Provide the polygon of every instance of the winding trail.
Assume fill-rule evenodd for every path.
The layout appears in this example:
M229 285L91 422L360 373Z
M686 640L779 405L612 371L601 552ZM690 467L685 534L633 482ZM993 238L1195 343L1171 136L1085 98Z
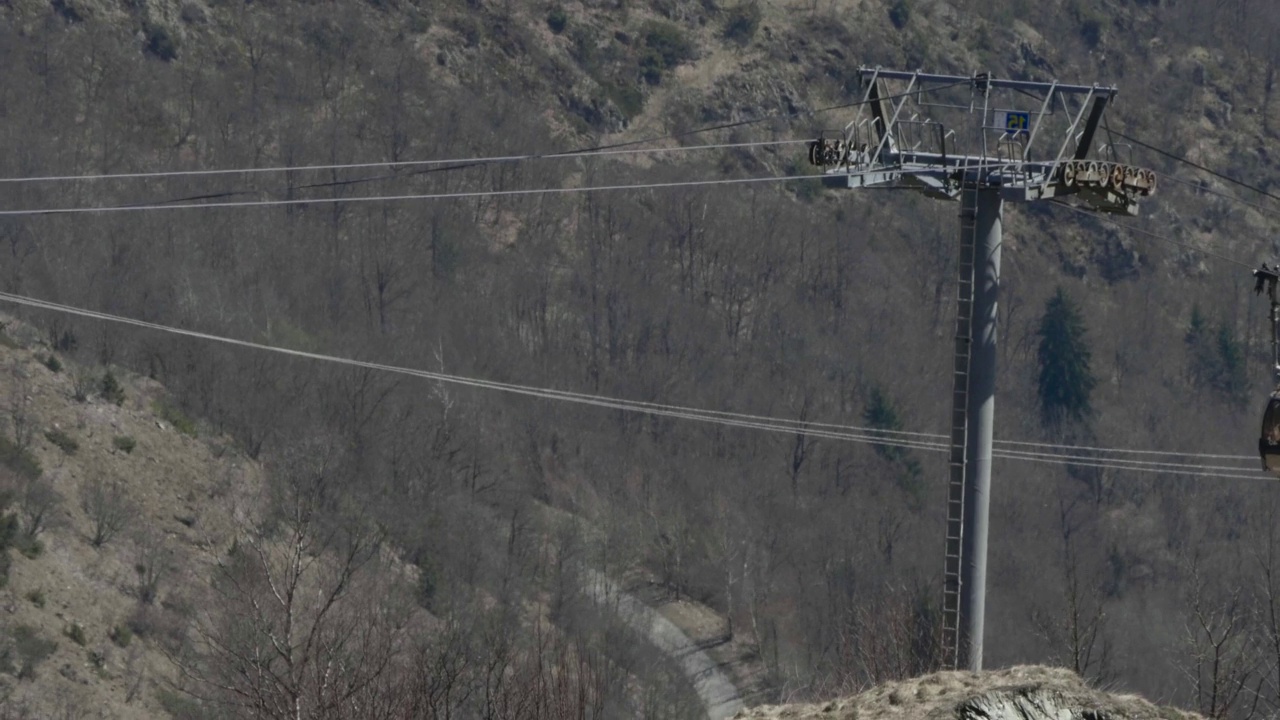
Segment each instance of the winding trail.
M599 604L609 606L635 630L640 633L659 649L678 662L701 700L710 720L728 720L745 707L738 690L729 678L706 653L672 622L622 589L617 584L598 571L583 567L587 594Z

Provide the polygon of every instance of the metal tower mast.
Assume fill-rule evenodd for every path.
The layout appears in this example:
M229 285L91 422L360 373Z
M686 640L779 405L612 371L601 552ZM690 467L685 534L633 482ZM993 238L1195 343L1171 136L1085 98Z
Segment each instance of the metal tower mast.
M945 665L977 671L982 667L988 525L996 369L997 313L1004 201L1030 202L1072 195L1094 210L1136 215L1138 199L1155 190L1155 173L1120 162L1113 145L1102 145L1110 160L1088 159L1106 108L1116 88L995 79L984 73L966 77L860 68L867 113L847 125L837 139L820 138L809 144L809 161L824 169L824 185L845 188L914 188L933 198L961 201L960 231L943 600L943 649ZM1032 156L1037 141L1053 135L1055 146L1038 159ZM930 117L962 116L951 128Z

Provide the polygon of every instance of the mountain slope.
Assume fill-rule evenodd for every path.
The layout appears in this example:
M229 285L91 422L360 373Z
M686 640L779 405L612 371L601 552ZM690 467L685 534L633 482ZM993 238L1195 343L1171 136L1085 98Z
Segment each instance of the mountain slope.
M955 271L955 207L904 193L837 192L804 182L513 196L506 191L806 174L802 141L853 120L853 109L807 114L860 99L859 64L1119 85L1111 126L1265 188L1276 186L1273 15L1257 3L772 0L321 2L14 0L0 4L0 177L371 163L377 167L5 185L5 209L153 203L188 198L306 200L284 207L6 216L0 224L4 290L273 344L521 384L814 423L927 433L946 429ZM772 693L857 687L929 669L939 586L944 458L923 448L889 452L810 433L693 424L315 366L33 312L23 316L46 337L77 336L69 355L91 368L105 361L164 383L178 405L232 437L250 458L279 458L320 437L343 471L344 500L365 509L414 567L414 597L446 619L423 637L488 658L528 657L541 639L521 608L568 608L554 619L615 652L629 645L579 617L564 559L586 554L617 578L639 567L668 595L712 607L760 664ZM1163 173L1159 192L1130 223L1164 240L1042 205L1007 210L996 436L1013 441L1166 451L1170 462L1208 451L1251 474L1257 398L1270 390L1264 307L1250 293L1249 267L1277 249L1272 201L1147 150L1116 146ZM997 666L1082 655L1145 694L1198 705L1186 682L1220 629L1195 619L1226 617L1237 635L1226 645L1279 709L1280 685L1244 639L1272 636L1280 592L1248 558L1272 558L1280 498L1272 484L1042 461L996 464L987 653ZM1043 306L1060 285L1082 312L1096 385L1086 423L1057 428L1040 423L1037 350ZM393 161L540 155L661 135L662 153L386 168ZM535 523L537 502L586 518L603 536L589 542ZM370 202L374 195L469 194L438 201ZM610 686L616 712L638 711L620 682ZM690 150L687 144L782 144ZM1092 655L1071 643L1092 637Z

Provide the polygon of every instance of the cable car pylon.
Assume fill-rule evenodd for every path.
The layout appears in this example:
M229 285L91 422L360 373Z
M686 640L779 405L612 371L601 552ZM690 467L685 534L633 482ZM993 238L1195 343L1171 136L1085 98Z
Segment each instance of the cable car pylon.
M945 666L976 671L982 669L987 551L996 370L997 314L1004 201L1029 202L1074 196L1086 207L1103 212L1136 215L1138 199L1155 191L1155 173L1120 161L1117 145L1102 144L1098 160L1089 157L1106 109L1117 91L1111 87L995 79L982 72L966 77L864 68L858 70L865 92L861 113L836 138L818 137L808 147L809 162L822 168L824 185L842 188L913 188L932 198L961 201L957 298L942 616L942 659ZM1050 152L1033 158L1038 140L1054 137ZM1277 464L1280 460L1280 399L1277 404ZM932 118L960 115L963 121L948 125Z

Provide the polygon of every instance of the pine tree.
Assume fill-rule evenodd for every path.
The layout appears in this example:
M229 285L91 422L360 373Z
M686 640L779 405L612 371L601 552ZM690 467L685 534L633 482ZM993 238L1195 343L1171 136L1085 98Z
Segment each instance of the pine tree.
M1243 348L1232 329L1225 322L1219 326L1216 347L1219 358L1218 372L1214 378L1214 387L1227 401L1239 403L1244 403L1247 387L1247 376Z
M910 495L914 501L919 501L923 490L921 465L908 449L899 446L873 445L875 452L881 457L899 467L899 474L896 480L900 487ZM889 396L878 387L873 387L863 416L865 423L878 430L901 431L903 425L898 413ZM874 436L890 440L898 439L900 436L873 431Z
M1193 306L1185 341L1187 353L1187 373L1190 384L1197 387L1208 387L1229 402L1242 402L1245 398L1247 375L1243 348L1230 325L1220 322L1215 333L1197 306Z
M1189 381L1192 385L1199 386L1208 383L1217 373L1217 352L1211 339L1211 331L1207 320L1196 303L1192 308L1189 324L1184 340L1188 356L1187 372Z
M1084 422L1091 414L1090 395L1096 384L1090 365L1091 354L1086 341L1084 324L1078 308L1060 287L1047 304L1038 331L1040 342L1038 350L1039 376L1038 390L1042 423L1046 426L1057 426L1065 420Z

